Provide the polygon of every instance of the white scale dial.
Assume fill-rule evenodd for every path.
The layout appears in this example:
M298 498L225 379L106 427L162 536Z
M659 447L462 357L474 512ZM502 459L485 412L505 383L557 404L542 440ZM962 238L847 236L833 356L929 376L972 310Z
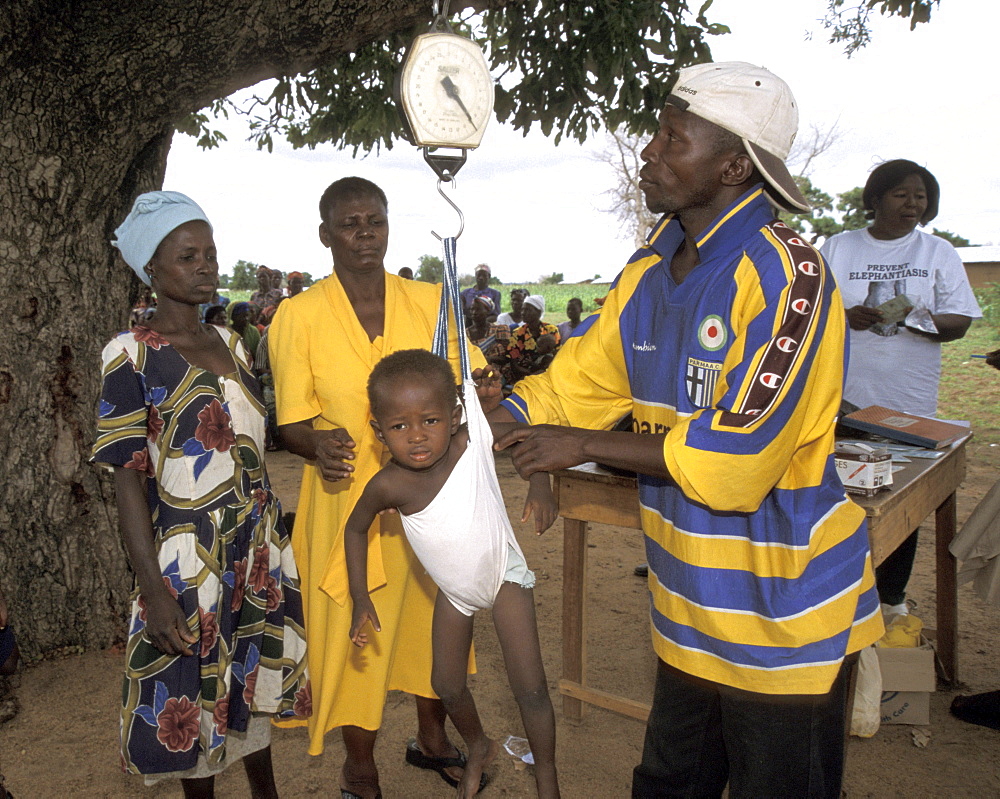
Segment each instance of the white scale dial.
M494 84L481 49L470 40L452 33L434 32L418 36L414 41L403 63L400 85L400 95L404 113L409 123L415 144L419 146L465 148L470 149L479 146L492 113L494 100Z

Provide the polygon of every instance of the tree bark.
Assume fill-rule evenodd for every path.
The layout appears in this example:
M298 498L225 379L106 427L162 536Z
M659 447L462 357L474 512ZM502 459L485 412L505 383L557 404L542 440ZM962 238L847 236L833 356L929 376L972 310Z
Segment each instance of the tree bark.
M131 580L117 528L113 493L108 478L87 462L95 431L101 348L125 323L140 283L108 243L138 193L161 187L174 121L220 97L270 77L306 71L371 40L429 19L428 0L239 0L211 5L197 0L121 3L104 0L9 0L0 11L0 315L4 320L0 348L0 579L7 595L23 654L29 659L64 646L100 647L124 638L126 602Z

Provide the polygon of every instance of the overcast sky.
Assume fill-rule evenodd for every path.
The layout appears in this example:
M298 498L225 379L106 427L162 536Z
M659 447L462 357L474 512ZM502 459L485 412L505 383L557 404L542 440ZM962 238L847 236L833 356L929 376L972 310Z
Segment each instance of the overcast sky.
M942 188L941 211L931 226L958 232L977 244L1000 243L1000 173L983 145L997 139L997 32L1000 28L1000 4L994 0L945 0L929 22L911 32L905 20L875 18L872 43L849 61L838 46L828 44L819 24L826 0L783 2L781 16L761 14L766 4L741 0L715 0L708 19L729 25L733 33L710 39L714 60L743 60L763 65L787 80L800 105L800 135L808 135L809 125L838 126L843 136L812 168L812 182L832 195L863 184L871 167L883 160L904 157L925 165L937 176ZM421 254L441 254L431 229L447 235L457 230L457 216L436 193L436 177L415 148L403 142L377 156L355 159L328 146L298 151L276 142L273 153L258 152L238 126L224 127L230 140L214 151L201 151L190 137L176 135L169 159L164 188L186 192L202 205L213 223L224 272L240 259L323 276L330 273L330 256L317 239L318 198L330 181L357 174L379 183L390 198L390 241L386 268L415 267ZM487 262L502 281L529 281L553 272L563 272L568 280L615 276L631 252L630 238L621 232L602 193L613 184L609 168L593 158L606 144L602 132L583 145L568 141L557 146L537 132L525 137L494 122L479 149L471 152L451 194L466 214L466 230L458 242L458 271L471 272L476 263Z

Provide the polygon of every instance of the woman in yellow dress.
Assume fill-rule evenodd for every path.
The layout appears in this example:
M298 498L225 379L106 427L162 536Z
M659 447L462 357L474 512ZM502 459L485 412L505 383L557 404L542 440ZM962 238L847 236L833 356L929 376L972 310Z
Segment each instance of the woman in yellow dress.
M437 588L419 565L394 514L381 517L369 532L369 584L382 626L372 645L360 650L350 642L351 609L343 544L343 525L363 487L389 457L371 429L366 387L369 372L382 357L400 349L431 346L441 292L440 286L402 279L385 271L383 263L388 241L387 201L380 187L354 176L333 183L320 199L320 241L332 251L334 274L281 305L269 330L269 353L275 378L279 429L288 450L306 459L292 542L301 577L312 685L312 715L308 723L311 755L323 752L325 732L340 726L348 754L339 779L343 798L381 796L373 752L387 691L398 690L416 695L418 732L405 751L408 763L433 770L453 786L461 775L465 757L449 742L444 728L445 710L431 689L431 620ZM491 381L481 390L486 406L499 402L499 383ZM485 366L484 358L473 348L473 366ZM451 347L457 358L457 341L453 332Z

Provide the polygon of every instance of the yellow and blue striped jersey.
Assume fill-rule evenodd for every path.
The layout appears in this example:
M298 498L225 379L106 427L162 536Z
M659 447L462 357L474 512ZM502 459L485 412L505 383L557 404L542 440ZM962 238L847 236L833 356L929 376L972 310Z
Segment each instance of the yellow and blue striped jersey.
M818 252L777 220L758 185L737 201L702 233L697 243L700 262L679 285L670 274L671 259L685 237L678 219L664 216L618 277L601 310L570 336L546 373L523 380L504 404L520 421L606 429L631 410L636 433L665 433L663 458L671 479L639 475L639 494L650 576L652 635L655 650L664 661L690 674L745 690L774 694L814 694L828 692L844 656L879 639L882 627L863 510L846 498L833 461L835 416L840 402L846 359L845 314L836 284Z

